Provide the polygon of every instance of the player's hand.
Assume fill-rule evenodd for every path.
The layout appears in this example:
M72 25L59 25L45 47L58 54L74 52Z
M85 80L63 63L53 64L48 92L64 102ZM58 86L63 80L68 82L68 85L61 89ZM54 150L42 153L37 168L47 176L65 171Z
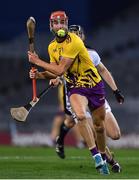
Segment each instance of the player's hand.
M125 103L124 102L124 97L120 90L116 89L118 90L113 91L114 94L117 101L121 104Z
M55 87L62 83L61 79L60 78L60 77L55 78L57 79L51 79L49 83L49 85L53 85Z
M28 51L28 55L29 61L30 62L37 65L39 60L39 58L37 54L35 53L30 52L32 51Z
M29 73L29 77L32 79L36 79L37 78L38 70L36 69L31 69Z

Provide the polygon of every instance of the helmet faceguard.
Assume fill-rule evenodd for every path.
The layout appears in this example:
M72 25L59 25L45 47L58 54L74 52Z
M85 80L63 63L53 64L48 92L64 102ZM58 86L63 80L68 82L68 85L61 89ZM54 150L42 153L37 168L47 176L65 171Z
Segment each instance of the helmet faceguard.
M76 34L77 35L84 41L85 40L85 36L83 28L79 25L70 25L69 27L69 31Z
M68 18L65 12L63 11L54 11L56 12L52 12L50 18L50 31L52 31L55 35L59 37L63 37L67 34L68 30ZM59 34L58 32L59 30Z

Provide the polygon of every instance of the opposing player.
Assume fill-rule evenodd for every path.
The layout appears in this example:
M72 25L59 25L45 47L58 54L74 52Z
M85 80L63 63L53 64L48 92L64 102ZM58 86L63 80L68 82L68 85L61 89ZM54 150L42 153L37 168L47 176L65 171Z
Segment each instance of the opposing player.
M105 149L106 145L106 141L104 124L105 116L105 94L104 85L102 80L91 60L87 51L87 50L82 41L78 36L73 33L68 32L68 18L65 13L66 12L60 11L56 11L51 14L50 19L50 29L55 34L55 38L50 44L48 48L50 59L50 64L43 61L37 55L32 53L28 50L29 61L34 64L43 68L46 70L46 77L48 72L49 72L56 76L64 75L65 81L66 79L66 84L71 105L73 110L76 115L78 121L77 125L79 130L85 141L95 161L95 165L101 174L109 174L108 165L107 167ZM95 134L96 134L97 145L100 152L98 152L95 142L94 136L86 117L86 110L88 107L93 114ZM117 93L117 89L112 89Z
M114 116L111 111L111 109L107 101L105 101L106 116L105 117L105 124L107 136L111 137L113 139L119 139L120 137L120 129L116 120ZM98 71L112 89L117 89L117 87L110 73L100 60L100 58L96 51L93 50L89 48L88 51L92 61L98 70ZM72 118L64 121L66 123L61 125L59 137L57 139L56 151L58 155L62 158L66 157L65 156L64 151L64 138L71 127L73 127L75 123ZM72 25L69 27L69 31L76 33L83 41L85 38L85 36L82 27L78 25ZM108 153L109 155L108 161L112 166L112 170L115 172L120 172L121 169L119 165L112 157L110 153ZM66 98L67 101L66 111L64 112L68 111L72 114L71 108L68 101L68 98ZM117 93L117 100L119 100L119 101L123 99L124 102L124 98L120 92L118 95ZM91 118L88 112L87 111L87 116L89 120ZM66 92L65 93L66 95ZM93 127L92 128L93 130ZM108 148L107 149L108 151Z

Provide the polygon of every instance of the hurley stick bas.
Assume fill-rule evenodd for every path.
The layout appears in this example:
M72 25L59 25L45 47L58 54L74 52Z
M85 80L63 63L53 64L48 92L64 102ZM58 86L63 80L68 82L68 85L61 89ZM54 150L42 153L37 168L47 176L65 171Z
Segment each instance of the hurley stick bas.
M52 87L52 85L50 85L40 93L36 100L36 101L31 100L30 102L23 106L22 107L12 108L10 110L11 115L13 119L21 122L25 122L29 113L31 110L39 101L46 93L47 95L47 93Z
M29 50L32 52L34 52L34 40L35 28L36 22L34 18L35 17L29 17L29 19L28 19L26 24L27 28L28 37L29 43ZM36 86L36 79L32 79L32 87L33 95L32 99L35 103L37 101L37 97ZM32 71L35 71L35 67L32 63L31 66Z

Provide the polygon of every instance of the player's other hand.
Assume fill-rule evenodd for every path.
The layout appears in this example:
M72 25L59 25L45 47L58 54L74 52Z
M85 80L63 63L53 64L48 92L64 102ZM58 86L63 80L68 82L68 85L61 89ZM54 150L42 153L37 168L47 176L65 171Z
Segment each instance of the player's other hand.
M113 92L117 101L121 104L125 103L124 102L124 97L120 90L118 89L114 91Z
M32 79L36 79L37 78L38 70L36 69L31 69L29 73L29 77Z
M37 54L35 53L30 52L32 51L28 51L28 55L29 61L30 62L37 65L39 58Z
M55 87L62 83L60 77L55 78L57 79L51 79L49 83L49 85L51 85Z

